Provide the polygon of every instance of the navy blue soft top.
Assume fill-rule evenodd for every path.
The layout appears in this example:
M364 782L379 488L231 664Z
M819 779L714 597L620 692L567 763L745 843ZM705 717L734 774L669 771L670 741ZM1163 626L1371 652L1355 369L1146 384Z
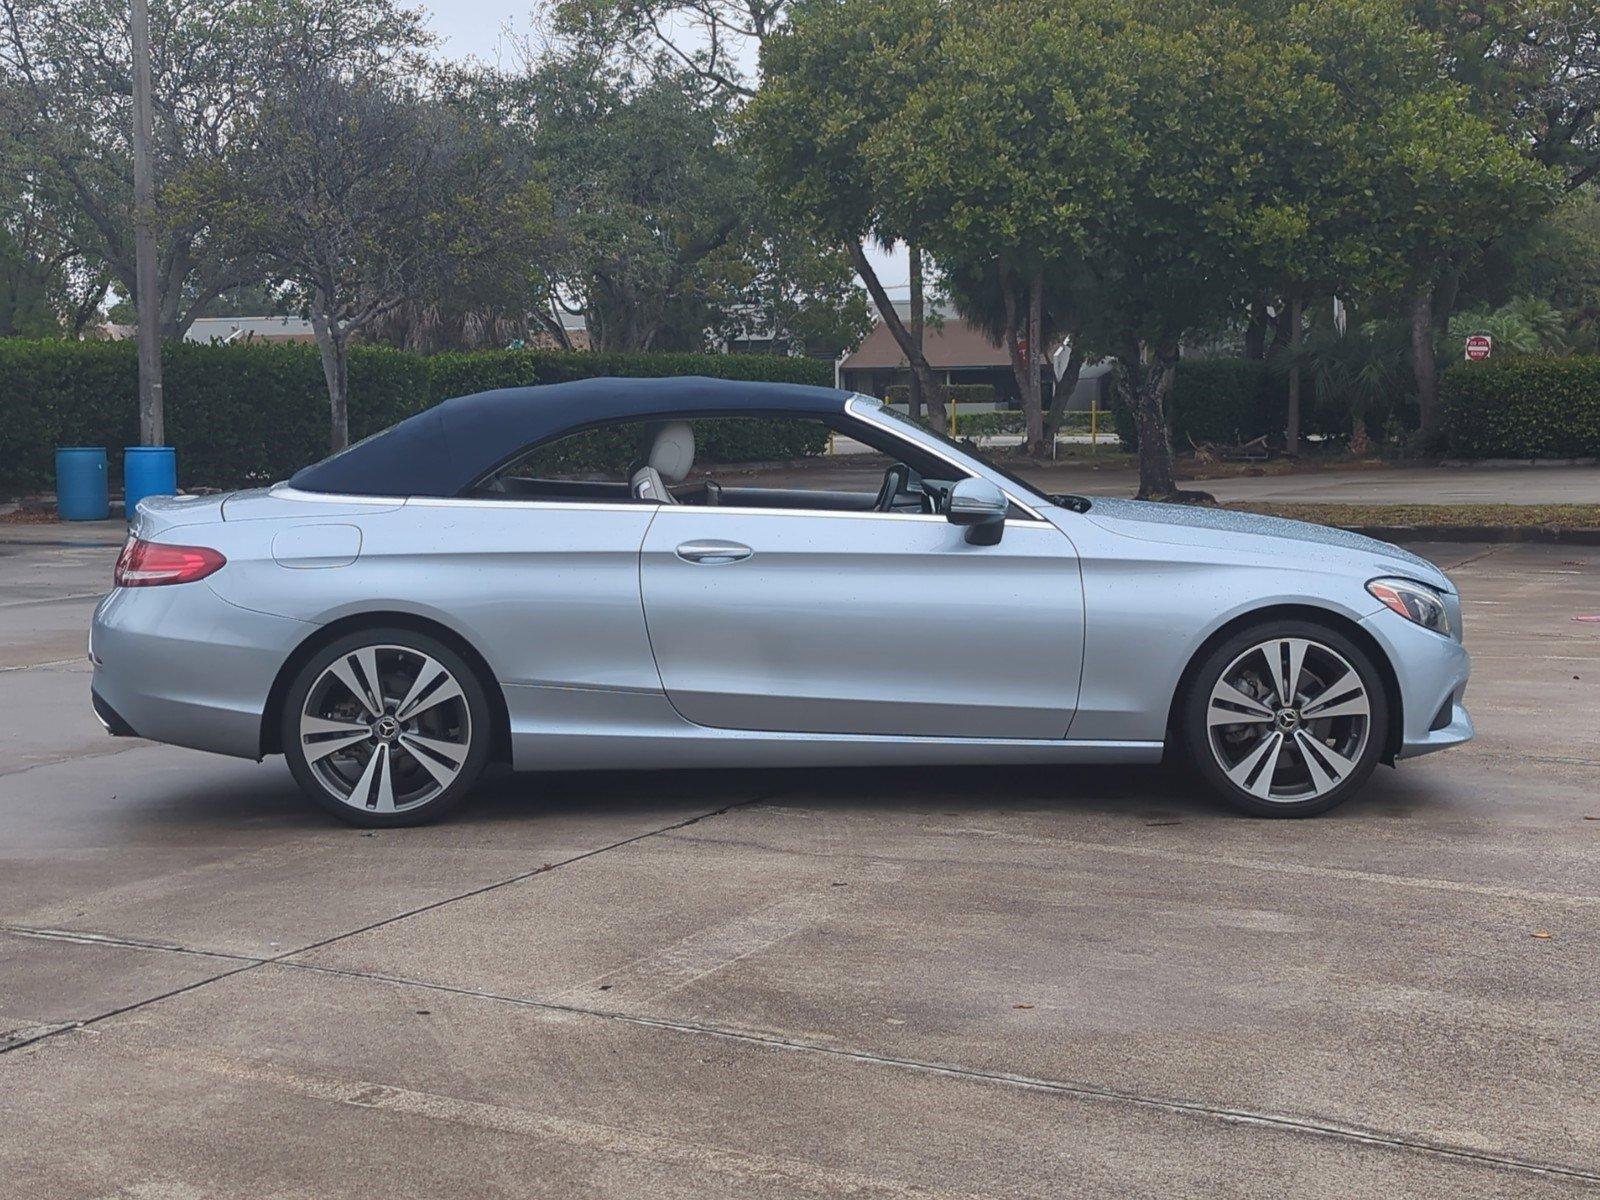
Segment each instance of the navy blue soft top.
M753 413L838 415L852 393L804 385L723 380L704 377L669 378L592 378L559 384L494 390L444 401L295 474L289 482L302 490L351 495L451 497L460 494L492 469L527 448L569 430L604 421L632 418Z

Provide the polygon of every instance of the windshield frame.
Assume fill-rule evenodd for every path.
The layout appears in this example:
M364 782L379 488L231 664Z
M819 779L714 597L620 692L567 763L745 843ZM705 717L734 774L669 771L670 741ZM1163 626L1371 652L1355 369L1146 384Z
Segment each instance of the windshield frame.
M1058 507L1052 499L1033 485L994 463L974 448L959 443L945 435L913 421L907 416L896 411L877 398L858 393L852 396L846 407L860 418L868 420L896 436L915 441L930 441L937 444L943 457L964 468L996 477L1002 484L1003 489L1013 493L1010 498L1029 511L1035 506ZM1032 512L1033 517L1043 519L1040 513ZM864 411L856 411L858 403Z

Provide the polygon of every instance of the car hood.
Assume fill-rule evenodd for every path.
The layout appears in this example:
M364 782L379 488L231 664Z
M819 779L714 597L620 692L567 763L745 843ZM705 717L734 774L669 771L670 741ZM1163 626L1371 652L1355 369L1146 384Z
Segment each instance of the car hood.
M1327 569L1404 575L1451 593L1455 590L1448 578L1432 563L1398 546L1349 531L1287 519L1207 507L1094 497L1086 519L1111 532L1144 540L1257 552L1273 549L1258 539L1274 539L1296 543L1299 555L1316 560L1323 560Z

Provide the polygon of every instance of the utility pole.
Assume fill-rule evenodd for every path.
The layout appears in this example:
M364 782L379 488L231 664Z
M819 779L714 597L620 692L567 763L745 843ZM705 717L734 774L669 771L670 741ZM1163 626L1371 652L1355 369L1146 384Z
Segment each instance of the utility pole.
M154 447L164 443L164 420L159 332L160 320L155 237L155 201L151 144L153 132L151 65L147 0L131 0L131 27L133 82L134 217L136 264L136 296L139 380L140 444Z

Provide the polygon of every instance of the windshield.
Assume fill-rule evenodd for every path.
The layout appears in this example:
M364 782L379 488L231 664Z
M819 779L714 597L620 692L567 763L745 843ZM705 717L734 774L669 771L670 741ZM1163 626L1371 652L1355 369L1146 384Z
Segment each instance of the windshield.
M1011 485L1024 496L1053 504L1055 500L1041 491L1037 487L997 464L970 443L961 443L890 408L878 399L859 395L860 400L873 406L875 414L906 431L933 439L961 456L975 461Z

